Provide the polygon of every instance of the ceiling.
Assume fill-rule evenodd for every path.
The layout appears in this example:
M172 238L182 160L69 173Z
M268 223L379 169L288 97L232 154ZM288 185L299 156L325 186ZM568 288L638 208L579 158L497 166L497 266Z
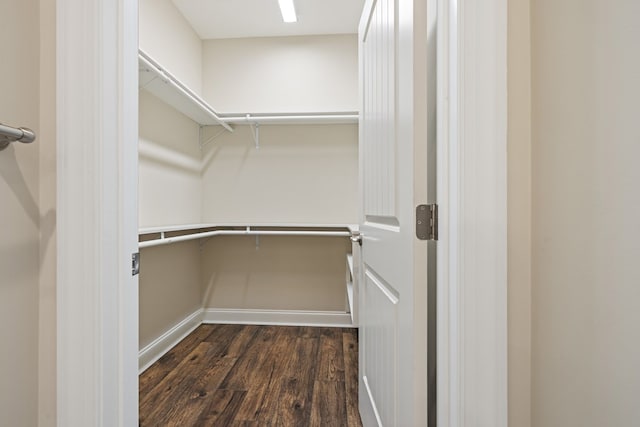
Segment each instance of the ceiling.
M358 25L365 0L294 0L298 19L297 23L283 23L277 0L173 0L174 4L202 39L311 35L340 34L357 33Z

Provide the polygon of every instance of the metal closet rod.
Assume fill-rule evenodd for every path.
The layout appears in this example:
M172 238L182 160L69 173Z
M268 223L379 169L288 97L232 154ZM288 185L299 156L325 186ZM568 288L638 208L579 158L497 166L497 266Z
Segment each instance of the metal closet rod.
M140 242L138 248L150 247L209 237L224 235L264 236L265 235L288 236L313 236L336 237L352 237L351 231L322 231L300 230L252 230L248 227L244 230L219 230L172 237L162 237L158 239ZM164 236L164 232L160 232L161 236Z
M30 143L34 141L36 137L35 132L30 129L22 127L18 128L13 127L0 123L0 151L8 147L11 142L15 142Z

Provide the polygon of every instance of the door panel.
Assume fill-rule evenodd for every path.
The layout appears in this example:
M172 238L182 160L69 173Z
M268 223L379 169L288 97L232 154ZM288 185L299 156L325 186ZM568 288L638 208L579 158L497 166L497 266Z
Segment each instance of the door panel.
M365 276L363 295L364 304L367 308L366 313L367 317L362 321L368 326L363 331L363 339L366 345L365 352L367 356L362 372L365 383L367 394L373 403L373 407L377 408L380 421L382 425L393 425L396 419L396 411L395 396L397 392L397 378L395 374L398 325L398 299L397 292L381 278L376 276L367 265ZM380 369L386 366L392 369Z
M427 242L416 240L414 232L414 212L416 203L426 203L427 102L426 89L426 32L420 29L426 26L426 0L374 0L366 3L359 30L361 93L360 153L362 201L360 226L363 236L360 288L360 409L364 425L415 426L427 424L427 347L426 343L427 327Z
M397 224L395 192L396 179L395 168L395 147L393 141L395 130L395 88L394 81L395 41L394 22L395 2L391 0L378 0L370 11L367 25L361 37L362 58L364 59L363 78L364 87L362 134L367 143L366 149L363 153L368 167L364 169L364 196L366 216L373 216L375 220Z
M360 225L363 237L360 284L360 411L364 425L413 426L427 425L427 242L416 240L414 232L415 205L427 202L427 83L426 2L415 0L373 0L366 3L359 30L360 56L361 114L360 126L361 208Z

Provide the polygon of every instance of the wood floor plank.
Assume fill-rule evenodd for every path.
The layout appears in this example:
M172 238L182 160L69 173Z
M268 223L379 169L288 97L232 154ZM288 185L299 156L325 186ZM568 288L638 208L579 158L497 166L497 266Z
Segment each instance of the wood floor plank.
M250 345L244 353L239 358L236 364L221 384L221 388L225 389L242 391L250 388L251 386L266 380L264 374L270 372L269 368L265 366L269 353L265 348L269 348L273 343L278 333L278 327L266 326L259 329L253 338Z
M284 426L307 426L310 420L316 364L308 362L317 360L319 342L318 338L297 338L291 356L291 360L288 364L281 382L276 424Z
M238 358L245 354L249 345L252 343L255 336L261 327L257 325L241 325L242 329L234 338L226 349L226 356L231 357Z
M256 326L238 325L218 325L214 334L208 336L207 341L213 344L215 350L211 356L214 357L239 357L246 352L246 348L260 328Z
M355 330L332 328L225 325L205 325L209 328L198 329L169 353L159 367L152 366L140 394L140 423L142 427L171 426L214 426L247 427L294 426L307 427L311 425L361 427L357 406L357 334Z
M314 381L313 402L309 426L314 427L342 427L347 425L347 419L345 393L345 386L344 382L336 381Z
M291 335L292 329L285 327L276 327L276 333L267 341L262 341L255 344L264 358L260 367L256 371L257 375L247 388L247 394L237 415L236 420L253 420L258 421L260 425L273 425L277 416L278 397L281 385L280 380L282 378L296 339Z
M245 420L241 421L235 420L228 425L230 427L272 427L270 426L265 426L261 425L256 421L249 421Z
M201 325L190 334L178 343L175 347L147 369L139 378L139 390L140 396L146 395L172 370L201 342L206 340L209 335L217 328L217 325Z
M218 389L221 382L236 362L236 358L212 358L210 354L216 351L210 346L207 352L192 363L181 366L179 378L172 378L161 384L162 390L154 408L150 411L146 421L150 425L193 425L210 403L211 395ZM211 345L206 342L200 345Z
M345 371L345 378L347 418L347 423L348 427L353 427L362 425L358 409L358 341L356 329L344 329L342 334L343 340L343 348Z
M322 328L319 339L319 345L318 366L316 372L316 380L323 381L339 381L344 382L344 361L342 339L342 330L338 328Z
M246 394L244 391L216 390L209 397L209 403L207 408L200 415L197 421L194 425L201 426L229 426L234 422L236 414Z
M202 425L197 421L218 397L218 386L226 374L237 361L233 358L219 358L214 360L210 367L201 376L191 375L177 386L167 398L164 404L160 405L151 415L150 420L153 425L170 425L181 426Z
M263 399L255 419L262 425L276 425L279 415L279 410L284 409L280 406L283 396L287 389L287 381L291 368L296 365L296 347L299 328L295 327L282 327L279 334L269 349L270 357L273 361L274 368L271 382L267 385L265 385Z
M206 342L202 342L190 353L148 393L141 396L140 401L140 409L141 419L143 415L150 414L157 408L164 404L169 394L178 386L182 383L186 375L190 370L188 366L194 364L199 364L199 360L206 354L207 350L211 348L211 344Z

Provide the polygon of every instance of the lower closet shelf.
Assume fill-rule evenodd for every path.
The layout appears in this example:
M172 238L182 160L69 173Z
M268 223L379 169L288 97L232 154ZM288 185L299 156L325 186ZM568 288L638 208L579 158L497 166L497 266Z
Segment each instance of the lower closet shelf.
M200 224L191 226L161 227L140 230L139 236L159 235L159 238L140 241L138 246L142 248L163 245L197 239L228 235L251 236L306 236L329 237L351 237L357 226L351 225L299 225L295 224L255 225L230 226L224 225Z

